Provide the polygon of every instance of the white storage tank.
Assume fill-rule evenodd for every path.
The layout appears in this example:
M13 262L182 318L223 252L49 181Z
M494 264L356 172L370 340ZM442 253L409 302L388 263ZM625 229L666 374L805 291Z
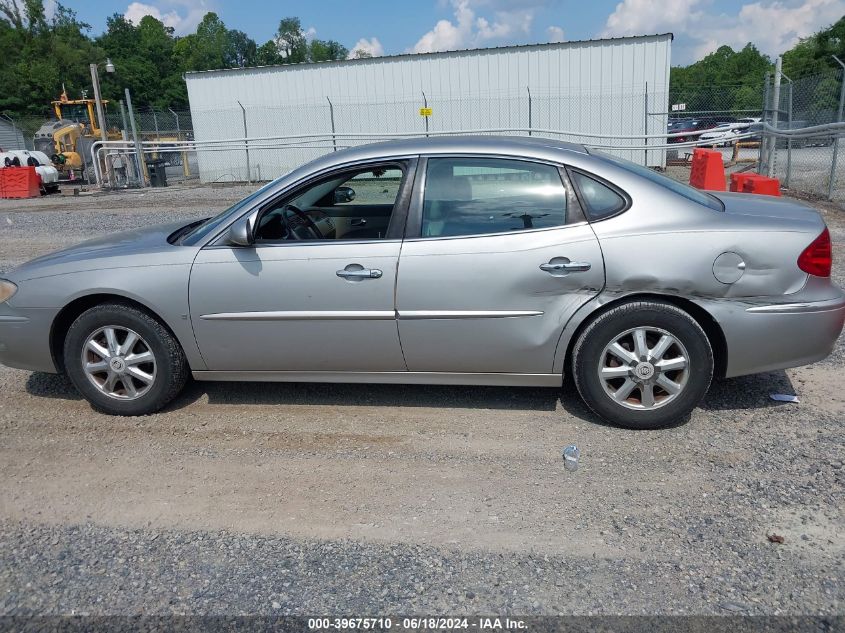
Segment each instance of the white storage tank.
M343 134L388 134L532 128L538 136L551 136L542 130L560 130L598 136L562 136L566 140L597 145L643 146L645 135L666 133L672 34L419 54L409 54L362 59L186 73L186 80L196 141L284 136L284 140L253 140L249 150L198 151L199 172L203 182L269 180L333 148L373 141L364 138L350 139ZM664 150L614 150L618 155L651 166L665 165ZM317 142L295 137L308 134L332 135ZM429 117L420 113L430 107ZM649 142L660 145L660 138Z

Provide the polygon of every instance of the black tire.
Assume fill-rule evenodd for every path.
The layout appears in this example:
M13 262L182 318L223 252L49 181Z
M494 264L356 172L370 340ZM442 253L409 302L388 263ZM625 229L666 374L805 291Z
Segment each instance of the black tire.
M619 305L600 315L584 329L573 348L572 359L573 380L580 395L590 409L608 422L631 429L654 429L678 424L686 420L707 392L713 375L714 363L712 348L704 330L688 313L671 304L658 301L638 301ZM605 388L605 381L599 377L599 368L605 365L605 348L624 333L637 328L653 328L664 331L676 339L685 348L672 347L676 354L682 351L686 352L688 367L684 376L685 384L673 399L658 385L653 388L657 405L653 408L636 408L644 398L639 387L623 404L614 399ZM615 389L628 378L620 378L606 384ZM682 373L665 374L672 380L680 380Z
M163 408L181 392L189 378L190 372L181 346L172 334L158 321L145 312L131 305L118 303L109 303L95 306L82 313L69 328L64 344L63 355L65 369L72 383L95 410L112 415L134 416L151 414ZM100 329L108 326L130 329L138 334L155 359L155 377L147 392L133 400L121 400L103 393L89 379L82 366L82 353L88 337Z

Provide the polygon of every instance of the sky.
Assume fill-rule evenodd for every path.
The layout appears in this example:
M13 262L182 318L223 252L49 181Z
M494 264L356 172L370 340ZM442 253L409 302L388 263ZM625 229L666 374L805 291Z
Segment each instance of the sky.
M351 50L362 49L376 55L434 51L672 32L675 36L672 53L672 65L687 65L726 43L737 50L750 41L765 53L775 57L805 37L845 16L845 0L376 0L317 0L305 1L217 0L63 0L63 4L75 10L81 20L91 25L94 36L104 30L107 16L120 12L136 22L149 13L175 29L177 34L191 33L206 12L215 11L229 28L243 30L260 45L272 37L282 17L298 16L308 37L337 40Z

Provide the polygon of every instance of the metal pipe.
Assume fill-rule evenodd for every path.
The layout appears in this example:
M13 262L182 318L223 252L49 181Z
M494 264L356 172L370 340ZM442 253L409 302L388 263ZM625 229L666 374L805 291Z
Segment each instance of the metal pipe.
M834 141L833 151L828 190L828 200L832 199L835 186L837 161L838 159L839 137L838 135ZM835 55L831 55L834 59L843 69L840 80L841 84L837 118L837 123L841 123L843 119L843 106L845 103L845 64Z

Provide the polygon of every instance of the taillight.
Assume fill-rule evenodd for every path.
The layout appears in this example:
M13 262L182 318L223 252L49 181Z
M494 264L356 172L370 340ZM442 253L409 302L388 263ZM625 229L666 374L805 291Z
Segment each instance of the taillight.
M808 274L820 277L828 277L831 275L832 259L832 248L829 230L827 226L822 233L809 245L806 247L797 260L797 264L800 269Z

